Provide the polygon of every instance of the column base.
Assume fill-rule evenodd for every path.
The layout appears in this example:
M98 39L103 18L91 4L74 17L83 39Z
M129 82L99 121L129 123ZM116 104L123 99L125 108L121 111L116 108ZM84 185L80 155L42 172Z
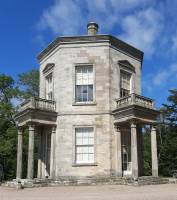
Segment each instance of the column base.
M158 177L158 170L157 169L153 169L152 172L152 176L154 177Z
M115 176L119 177L123 177L123 173L121 172L116 172Z
M138 178L138 174L139 176L138 171L139 170L132 170L132 177L134 178Z

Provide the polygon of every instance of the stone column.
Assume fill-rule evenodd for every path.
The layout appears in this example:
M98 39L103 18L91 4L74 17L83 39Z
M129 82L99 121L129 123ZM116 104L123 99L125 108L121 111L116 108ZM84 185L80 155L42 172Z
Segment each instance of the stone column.
M22 160L23 146L23 131L20 129L18 129L18 139L17 154L17 166L16 177L17 179L21 179L22 177Z
M136 125L133 121L131 124L131 153L132 169L132 176L135 178L137 178L139 173L138 170L138 158L137 143L137 130Z
M41 134L43 133L39 132L38 135L38 165L37 178L40 179L42 178L42 161L41 163L42 157L42 144L41 146L42 143L41 138L42 140Z
M122 151L121 136L121 132L120 127L116 126L115 129L116 129L115 133L116 131L115 136L115 172L117 176L122 177Z
M158 177L158 165L157 150L157 145L156 134L156 130L155 126L152 126L151 129L151 149L152 165L152 176L157 177Z
M52 178L53 179L55 175L55 150L56 136L56 128L54 127L52 128L51 139L51 148L50 163L50 178Z
M34 173L34 135L35 127L33 125L29 125L29 138L28 153L28 162L27 177L29 179L33 179Z

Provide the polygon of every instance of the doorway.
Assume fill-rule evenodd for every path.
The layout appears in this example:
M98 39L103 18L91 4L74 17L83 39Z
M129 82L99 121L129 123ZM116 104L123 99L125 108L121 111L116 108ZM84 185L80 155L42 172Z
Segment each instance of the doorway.
M125 131L124 133L123 131L122 138L122 164L123 176L128 176L132 174L132 169L131 154L131 136L129 131Z

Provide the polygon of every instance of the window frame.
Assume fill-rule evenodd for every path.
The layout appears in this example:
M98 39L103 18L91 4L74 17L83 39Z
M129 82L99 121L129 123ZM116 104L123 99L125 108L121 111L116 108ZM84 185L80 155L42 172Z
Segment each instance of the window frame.
M47 87L46 80L48 76L52 76L52 97L51 101L54 101L54 96L55 98L54 93L54 70L55 64L53 63L47 63L42 71L43 72L44 84L44 91L43 95L44 93L44 98L47 99L47 90L46 92Z
M96 85L95 82L96 84L95 75L95 65L91 63L75 63L73 66L73 104L71 105L75 106L90 105L96 105L96 97L95 93L96 89ZM83 102L85 101L77 102L76 99L76 68L79 67L86 67L89 66L87 67L91 66L93 70L93 101L87 101Z
M120 60L118 61L119 71L119 85L118 83L119 91L119 98L123 98L125 97L121 97L121 72L130 74L130 94L135 93L135 80L136 76L135 78L136 71L134 66L127 60Z
M45 75L45 99L50 100L48 101L53 101L54 99L54 81L53 72L51 72ZM48 99L48 97L47 94L48 96L47 91L47 80L50 76L52 79L52 99Z
M124 70L120 69L120 88L119 86L120 90L120 95L119 93L121 99L122 98L127 97L125 96L121 96L122 89L126 90L127 89L122 88L121 85L121 74L126 74L130 76L130 82L129 89L130 87L129 91L129 95L126 96L129 96L132 92L132 73L128 72ZM128 91L129 90L127 90L127 91Z
M96 137L96 126L94 125L73 125L73 151L72 156L73 154L72 158L73 156L72 161L72 167L88 166L97 166L97 162L96 161L97 157L96 154L97 150L96 139L97 135ZM92 145L94 150L94 162L92 163L88 162L82 163L77 163L77 162L76 158L77 159L76 155L77 157L76 146L76 129L78 128L93 128L94 140L94 144Z

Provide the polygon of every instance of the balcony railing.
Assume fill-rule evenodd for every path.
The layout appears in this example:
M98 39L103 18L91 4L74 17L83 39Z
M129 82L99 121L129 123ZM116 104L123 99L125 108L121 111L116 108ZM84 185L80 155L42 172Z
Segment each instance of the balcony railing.
M19 106L18 111L19 112L20 112L29 108L35 109L46 110L51 111L55 111L56 109L56 105L55 101L49 100L33 97L25 101Z
M144 97L133 93L125 97L119 98L121 99L116 99L117 104L117 108L118 108L130 105L137 105L148 108L153 109L154 109L154 101L152 99L145 97Z

